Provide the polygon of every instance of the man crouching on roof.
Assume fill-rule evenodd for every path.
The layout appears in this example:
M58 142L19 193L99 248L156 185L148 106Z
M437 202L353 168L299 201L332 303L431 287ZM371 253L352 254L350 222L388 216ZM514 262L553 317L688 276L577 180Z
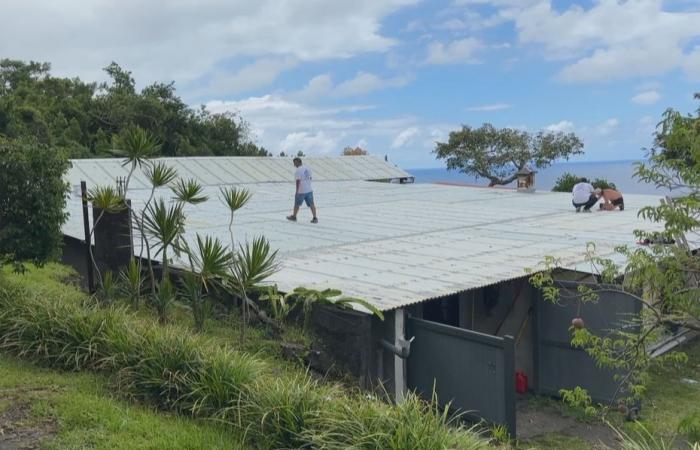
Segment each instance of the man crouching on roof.
M311 223L318 223L316 210L311 183L312 177L311 170L304 166L303 167L302 161L299 157L295 157L292 162L296 168L295 175L295 181L296 185L294 206L292 215L285 217L291 221L296 221L298 212L301 205L305 202L312 212L313 216Z
M600 210L606 210L611 211L617 208L624 211L624 201L621 193L614 189L609 188L603 189L597 188L595 191L595 195L600 199L602 198L605 202L600 204Z

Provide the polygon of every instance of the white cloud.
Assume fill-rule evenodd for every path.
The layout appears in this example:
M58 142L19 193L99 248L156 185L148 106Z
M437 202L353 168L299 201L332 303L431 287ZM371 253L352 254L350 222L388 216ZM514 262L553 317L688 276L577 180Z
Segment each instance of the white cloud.
M391 78L383 78L371 73L360 71L352 78L335 85L330 75L326 74L319 75L312 78L304 88L297 92L293 92L288 97L303 100L309 100L321 97L328 97L343 98L367 94L371 92L388 88L394 88L404 86L409 83L410 78L405 76L399 76Z
M657 90L650 90L644 91L639 93L631 98L631 102L642 105L650 105L656 103L661 97Z
M484 16L472 10L467 10L459 17L452 17L438 24L436 28L451 31L477 31L498 26L508 21L510 19L502 13L498 12L490 16Z
M610 118L601 124L597 126L595 130L597 134L603 136L607 136L611 134L616 130L619 125L619 119L615 118Z
M428 55L425 62L427 64L444 64L467 63L479 63L474 54L484 46L480 40L471 37L452 41L446 44L439 42L432 42L428 47Z
M567 133L570 132L574 129L574 125L571 121L563 120L562 121L549 125L544 128L546 131L555 132L563 132Z
M300 150L306 154L327 154L338 148L338 139L327 135L322 130L316 133L300 132L289 133L279 145L279 149L287 153L296 153Z
M280 151L295 152L301 150L308 154L320 154L326 152L339 152L349 142L356 142L364 148L387 148L396 135L416 124L417 120L412 117L398 117L366 119L360 117L356 114L369 108L364 105L348 105L325 108L316 107L274 95L267 95L234 101L210 101L205 105L211 112L228 112L239 113L254 126L259 143L275 154ZM358 143L363 142L364 146Z
M394 139L391 144L391 148L394 149L400 148L411 142L414 137L418 134L419 130L415 127L410 127L400 132Z
M511 108L512 106L511 104L503 103L498 103L494 104L490 104L470 107L467 108L468 111L486 112L493 111L503 110Z
M291 57L283 58L263 58L258 60L234 73L229 75L224 71L220 71L215 74L212 79L202 91L202 93L224 95L238 93L263 87L268 85L276 80L283 71L293 68L298 64L298 59Z
M397 0L319 1L311 4L306 0L242 0L223 2L219 0L105 0L90 2L79 0L56 0L49 2L34 0L3 0L2 15L7 18L0 29L0 54L10 58L52 62L57 75L79 76L87 80L104 79L101 69L113 60L133 71L138 82L195 80L242 57L293 57L302 61L349 57L368 52L385 52L397 42L381 33L381 23L384 18L417 0Z
M377 76L371 73L365 72L358 72L354 78L344 81L336 86L334 94L339 97L347 97L365 94L374 91L390 87L398 87L406 85L409 80L405 77L398 77L386 79Z
M500 15L514 21L519 41L524 44L537 44L543 46L547 57L564 60L575 60L557 75L561 80L569 82L587 82L616 80L634 77L658 75L682 67L691 77L696 70L700 76L700 61L694 62L694 54L686 51L687 44L700 37L700 12L684 11L680 8L666 9L667 2L660 0L597 0L587 7L576 4L563 9L554 8L552 1L541 0L525 1L507 0L497 1L461 1L462 4L490 4L497 7Z
M694 48L694 49L688 56L684 62L683 66L685 71L689 78L695 81L700 81L700 44Z

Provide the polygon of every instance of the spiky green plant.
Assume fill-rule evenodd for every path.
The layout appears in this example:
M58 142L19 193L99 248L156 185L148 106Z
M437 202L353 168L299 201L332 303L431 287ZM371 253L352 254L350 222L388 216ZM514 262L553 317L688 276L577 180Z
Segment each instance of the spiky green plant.
M248 243L240 246L238 253L234 256L233 263L229 266L230 274L229 281L233 291L241 300L242 304L243 318L243 324L242 331L244 334L248 320L248 311L250 307L259 313L258 306L247 296L251 289L273 275L280 268L276 260L277 251L272 251L269 243L265 237L255 238L252 243Z
M124 188L124 194L128 189L130 181L135 169L148 164L149 158L156 156L160 150L161 146L153 135L148 131L138 126L125 128L114 140L114 147L111 152L116 155L124 158L123 166L129 166L129 171Z
M289 297L279 292L277 286L268 286L264 289L263 294L259 296L258 301L269 304L269 308L272 318L279 323L281 323L285 321L292 309L292 305L288 300Z
M133 307L137 307L140 303L145 280L144 279L140 264L133 257L127 266L120 271L119 277L123 295L129 300Z
M171 190L175 196L176 199L181 202L191 204L197 204L205 202L208 200L208 196L203 194L203 188L196 180L190 179L187 180L179 179L175 183Z
M250 201L252 194L246 188L224 187L220 189L221 197L229 210L229 226L228 224L231 246L235 245L234 241L233 228L234 213L245 206Z
M184 232L184 227L185 219L181 203L175 203L168 206L161 198L148 206L143 217L145 233L151 236L156 242L154 256L161 255L163 271L163 278L167 278L168 272L168 249L176 244Z
M336 289L325 289L321 291L301 287L297 287L288 296L294 303L294 307L301 307L304 317L304 328L307 328L314 305L333 305L340 308L352 308L353 304L360 305L375 315L381 320L385 320L382 312L373 305L366 301L358 298L341 296L342 292Z
M153 161L144 168L144 173L149 181L153 189L163 187L171 183L177 179L177 171L175 168L168 166L161 161Z
M117 298L117 296L121 289L121 286L118 279L111 270L106 270L102 278L102 282L99 290L98 291L98 297L102 302L106 303L110 303L114 302Z
M203 330L205 315L205 300L212 288L211 284L216 282L221 283L227 276L232 259L232 255L227 247L219 240L208 236L203 237L197 233L196 240L196 246L192 249L184 240L179 247L180 251L187 256L191 270L183 277L182 284L184 297L188 299L194 316L195 327L199 331Z
M157 289L156 294L151 297L152 303L157 313L159 321L163 323L167 322L169 308L176 299L176 291L171 281L167 276L159 282Z
M146 260L149 271L151 290L151 294L155 296L156 290L156 282L151 255L151 250L150 243L145 236L146 235L143 217L151 204L157 188L163 187L173 182L177 177L177 171L159 160L145 166L144 172L151 185L150 194L143 208L139 214L134 214L134 218L139 234L140 242L139 265L143 259L144 248L146 252Z

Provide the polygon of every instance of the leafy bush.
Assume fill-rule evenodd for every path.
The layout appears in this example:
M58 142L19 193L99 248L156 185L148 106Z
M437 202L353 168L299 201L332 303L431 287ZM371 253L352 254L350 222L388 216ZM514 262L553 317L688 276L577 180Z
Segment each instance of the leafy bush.
M555 182L555 184L552 189L553 192L571 192L575 184L577 184L582 178L570 172L564 172ZM605 188L617 189L615 184L604 179L596 178L591 183L594 188L607 189Z
M4 258L13 261L30 261L40 264L57 257L60 253L62 242L61 226L67 218L64 208L68 185L62 178L68 167L68 161L63 155L44 146L30 141L18 141L6 140L0 136L0 260Z
M396 406L314 380L310 375L291 376L274 373L257 357L223 348L219 344L174 326L159 326L156 322L142 319L122 308L114 307L100 308L96 302L87 300L79 301L66 295L51 295L34 287L28 288L8 280L0 288L0 350L53 367L69 370L90 370L117 374L118 385L124 392L153 403L161 408L193 416L219 420L245 433L247 441L259 448L381 449L470 449L485 448L488 442L470 430L456 426L447 409L438 408L435 402L427 403L411 394L404 403Z
M680 422L678 426L678 432L688 437L690 443L700 443L700 410L696 410L689 414L684 417Z

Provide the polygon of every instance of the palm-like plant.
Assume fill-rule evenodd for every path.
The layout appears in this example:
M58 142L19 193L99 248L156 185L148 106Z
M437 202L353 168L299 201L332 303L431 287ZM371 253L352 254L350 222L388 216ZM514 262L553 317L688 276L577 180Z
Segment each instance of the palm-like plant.
M167 278L168 274L168 249L176 245L181 238L184 231L184 224L185 218L183 212L182 204L177 203L167 206L163 200L161 198L147 207L144 214L143 219L145 233L151 236L156 242L154 257L161 253L163 272L163 279Z
M143 258L143 252L145 248L151 283L152 296L156 294L156 284L150 250L150 243L145 237L145 231L142 218L145 212L149 207L154 196L156 189L167 185L174 181L177 177L177 171L173 168L166 165L162 162L153 162L145 166L144 172L151 185L151 191L142 211L141 216L135 214L135 221L139 231L141 244L139 258L139 266Z
M140 168L145 164L147 165L150 158L157 155L160 150L161 146L150 132L140 127L136 126L127 128L120 133L115 140L115 145L112 151L113 154L124 157L123 166L130 166L129 173L124 188L125 193L128 189L130 180L136 168Z
M221 197L229 209L230 214L229 219L229 232L231 241L231 245L234 245L233 226L234 213L245 206L250 201L252 194L246 189L240 189L233 187L224 187L220 189Z
M277 286L268 286L262 295L258 299L260 302L269 302L271 314L273 319L280 323L284 321L292 310L292 306L288 300L288 296L279 292Z
M242 300L243 320L244 325L242 329L244 333L248 320L248 309L251 308L260 316L260 311L256 304L248 297L248 293L255 286L261 283L275 273L279 268L276 261L277 251L272 251L269 242L263 237L255 238L252 243L248 243L240 246L239 251L234 257L233 263L230 266L230 280L233 291Z
M203 188L197 181L192 179L186 180L179 179L171 189L176 198L177 201L185 203L194 204L202 203L208 200L208 196L203 194Z
M342 308L351 308L353 304L360 305L382 320L384 320L384 316L382 312L368 302L362 299L351 297L342 296L342 291L335 289L325 289L321 291L306 288L302 287L298 287L291 293L287 295L297 300L296 304L301 306L304 317L304 328L307 328L314 305L321 304L333 305Z
M179 249L188 256L191 271L183 277L184 296L190 300L195 322L195 326L200 332L203 328L205 315L204 301L210 290L212 283L223 280L227 275L232 259L232 255L227 247L217 239L213 239L209 236L203 237L197 234L196 248L192 249L184 242Z
M119 276L123 294L129 299L133 306L137 307L140 302L144 283L144 280L140 265L133 257L130 261L129 265L120 272Z

